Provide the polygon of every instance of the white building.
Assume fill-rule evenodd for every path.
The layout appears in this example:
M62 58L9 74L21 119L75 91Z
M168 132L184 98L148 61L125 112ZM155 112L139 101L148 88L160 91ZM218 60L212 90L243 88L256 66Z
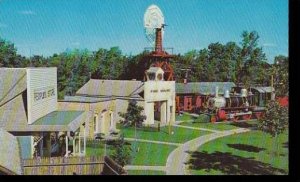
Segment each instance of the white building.
M74 155L85 155L85 125L87 113L83 111L62 111L58 110L57 97L57 68L0 68L0 127L18 137L24 142L24 138L29 138L30 142L29 146L21 146L21 151L30 148L30 152L29 156L37 155L42 156L49 156L53 155L54 145L62 144L64 143L66 155L70 149ZM58 136L64 137L59 144ZM71 141L68 139L74 139Z
M101 133L107 137L113 132L116 131L116 123L122 119L118 114L119 112L126 113L128 105L130 100L135 100L139 106L143 106L144 110L142 114L146 115L146 120L142 123L147 126L159 123L162 125L173 124L175 121L175 81L164 81L163 76L164 72L161 68L153 67L147 70L147 80L146 82L131 80L103 80L91 79L77 91L75 96L66 96L64 100L59 102L59 107L62 111L63 109L72 110L85 110L89 113L88 132L90 138L93 138L95 134Z

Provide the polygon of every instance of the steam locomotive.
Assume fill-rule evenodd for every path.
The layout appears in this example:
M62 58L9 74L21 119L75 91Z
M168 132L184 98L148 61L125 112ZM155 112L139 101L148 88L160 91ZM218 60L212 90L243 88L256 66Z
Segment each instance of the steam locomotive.
M210 116L211 122L214 122L226 120L236 121L241 120L258 119L263 116L266 108L265 106L268 100L272 100L273 92L274 91L272 87L259 87L247 89L239 87L233 87L231 93L227 90L225 92L223 96L219 96L217 93L214 97L210 97L207 102L207 112Z
M266 103L270 100L275 97L274 92L275 91L273 87L252 87L248 89L241 87L232 87L230 91L229 90L225 90L224 94L218 94L218 87L216 87L215 95L199 95L181 96L177 96L176 99L177 108L178 112L183 111L192 112L200 114L206 114L210 116L210 122L217 122L227 120L236 121L241 120L258 119L264 115L266 108ZM183 107L182 104L180 105L180 103L185 103ZM180 98L183 101L185 102L181 102L180 102Z

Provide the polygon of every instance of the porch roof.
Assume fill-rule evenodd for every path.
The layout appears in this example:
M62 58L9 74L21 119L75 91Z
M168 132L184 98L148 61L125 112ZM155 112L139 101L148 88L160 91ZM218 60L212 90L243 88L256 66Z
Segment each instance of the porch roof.
M55 111L48 114L29 125L33 130L42 131L74 131L78 129L82 123L84 123L86 116L86 112L82 111Z

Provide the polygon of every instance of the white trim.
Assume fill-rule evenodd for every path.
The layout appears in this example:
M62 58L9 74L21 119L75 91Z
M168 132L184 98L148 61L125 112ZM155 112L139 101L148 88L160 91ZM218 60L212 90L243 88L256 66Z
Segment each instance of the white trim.
M30 79L30 73L29 69L26 69L26 80L27 94L26 92L27 96L27 114L28 124L31 124L32 123L31 119L32 121L31 117L32 119L31 109L32 111L31 105L32 105L31 101L31 97L30 92L31 94Z

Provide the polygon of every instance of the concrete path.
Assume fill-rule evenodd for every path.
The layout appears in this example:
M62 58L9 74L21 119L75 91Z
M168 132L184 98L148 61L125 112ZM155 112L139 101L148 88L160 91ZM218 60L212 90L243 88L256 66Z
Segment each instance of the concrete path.
M185 161L186 163L190 155L186 152L189 151L196 151L199 147L205 143L215 139L218 138L234 134L246 132L250 131L250 129L240 128L236 129L219 132L216 132L211 134L205 135L189 141L180 146L171 152L167 159L166 168L166 174L169 175L187 175L189 174L187 165L185 165Z
M166 171L166 166L148 166L132 165L127 165L123 167L126 169L124 170L147 170L162 171Z
M205 128L193 127L189 126L179 125L176 124L172 126L174 126L184 128L198 130L207 131L217 133L222 132L222 131L210 129Z
M124 138L125 140L130 141L134 141L145 142L152 143L161 144L170 145L179 146L184 145L180 143L176 143L166 142L160 141L148 140L142 139L128 138Z

